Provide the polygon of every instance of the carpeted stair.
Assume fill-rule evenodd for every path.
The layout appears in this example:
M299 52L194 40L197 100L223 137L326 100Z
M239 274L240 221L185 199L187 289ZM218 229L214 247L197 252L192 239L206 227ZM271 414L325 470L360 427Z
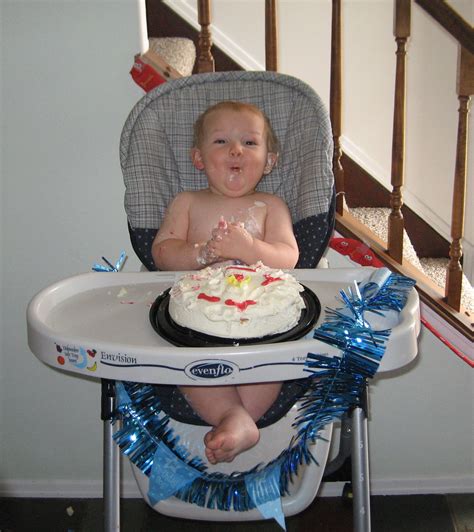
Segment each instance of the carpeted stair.
M444 289L446 278L446 269L449 262L448 258L419 258L405 230L404 232L403 245L403 257L440 287ZM387 242L388 238L387 229L387 222L390 212L390 208L350 208L349 212L372 231L381 239ZM463 275L463 279L461 301L462 306L470 313L474 313L474 289L465 275Z
M170 65L183 76L190 76L192 73L196 58L196 50L194 44L190 39L175 37L166 37L162 38L149 38L149 49L162 57L164 61Z

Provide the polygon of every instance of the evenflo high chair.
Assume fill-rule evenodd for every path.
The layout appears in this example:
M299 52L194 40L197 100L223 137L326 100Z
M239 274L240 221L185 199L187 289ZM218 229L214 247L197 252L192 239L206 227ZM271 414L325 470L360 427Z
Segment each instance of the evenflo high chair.
M271 72L232 72L197 75L166 83L146 95L133 109L123 129L120 153L126 188L125 204L133 247L147 269L154 270L150 247L170 199L182 190L206 188L206 178L193 168L189 156L194 120L209 106L221 100L240 100L255 104L266 112L281 143L279 165L259 184L259 189L281 196L289 206L300 251L298 268L294 273L306 289L306 308L296 329L283 337L267 338L259 342L199 342L192 336L176 336L167 314L165 293L180 272L91 273L62 281L40 292L31 302L28 311L29 346L40 359L57 368L103 378L104 460L104 491L107 530L119 529L119 461L111 434L131 461L140 490L149 505L167 515L207 520L247 520L275 518L284 528L284 518L306 508L316 495L327 461L333 420L352 412L355 531L370 530L368 455L363 399L367 380L379 369L391 371L416 357L419 327L417 295L411 280L373 268L315 269L328 245L334 218L331 132L327 114L318 96L300 80ZM279 399L260 421L261 438L258 444L228 464L209 465L203 457L203 436L210 428L196 424L197 418L178 393L175 385L216 385L273 381L285 381ZM124 427L113 429L109 421L113 411L120 411Z

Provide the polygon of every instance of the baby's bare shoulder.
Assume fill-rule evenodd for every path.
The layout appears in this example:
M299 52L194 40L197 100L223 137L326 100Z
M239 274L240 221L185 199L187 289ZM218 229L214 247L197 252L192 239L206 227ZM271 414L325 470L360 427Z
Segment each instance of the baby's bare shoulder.
M273 194L262 192L257 192L254 196L255 202L262 202L266 204L268 208L273 208L280 209L286 207L286 203L278 196Z
M188 207L198 201L200 197L199 192L201 191L182 191L177 194L173 199L170 204L170 208L183 207Z
M183 191L179 193L174 197L173 201L179 201L177 202L187 201L191 201L196 192L193 191Z

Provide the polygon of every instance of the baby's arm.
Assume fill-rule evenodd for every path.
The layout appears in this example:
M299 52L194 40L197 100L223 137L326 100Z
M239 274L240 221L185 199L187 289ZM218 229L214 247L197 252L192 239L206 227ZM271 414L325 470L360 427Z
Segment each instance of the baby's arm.
M177 195L168 207L164 220L160 228L155 237L152 247L152 257L158 269L163 270L194 270L202 267L198 259L200 253L205 244L199 244L189 243L187 239L189 224L189 212L192 201L192 194L184 192Z
M219 239L214 238L207 245L214 254L224 259L237 259L248 264L253 264L260 260L269 267L278 268L293 268L296 264L299 254L297 243L293 233L291 217L288 208L284 202L276 196L268 196L265 201L267 205L267 216L265 221L264 240L253 237L241 224L228 224L226 231L219 231Z

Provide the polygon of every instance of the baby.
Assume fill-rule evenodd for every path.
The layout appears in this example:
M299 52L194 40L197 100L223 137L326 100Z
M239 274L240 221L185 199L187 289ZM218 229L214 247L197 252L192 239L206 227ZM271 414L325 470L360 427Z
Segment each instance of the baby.
M293 233L291 217L287 206L279 197L254 190L262 177L270 173L278 158L278 144L268 119L260 109L250 104L225 100L207 109L195 122L193 147L191 151L192 162L197 169L205 172L208 182L208 188L196 191L189 191L178 194L168 207L163 223L153 242L152 253L157 268L161 270L191 270L228 261L253 264L259 261L272 268L294 268L298 259L298 247ZM191 406L213 428L204 438L206 456L211 463L231 461L240 453L254 446L259 441L259 431L255 423L267 411L279 394L281 383L273 382L244 385L203 387L182 385L180 389Z

